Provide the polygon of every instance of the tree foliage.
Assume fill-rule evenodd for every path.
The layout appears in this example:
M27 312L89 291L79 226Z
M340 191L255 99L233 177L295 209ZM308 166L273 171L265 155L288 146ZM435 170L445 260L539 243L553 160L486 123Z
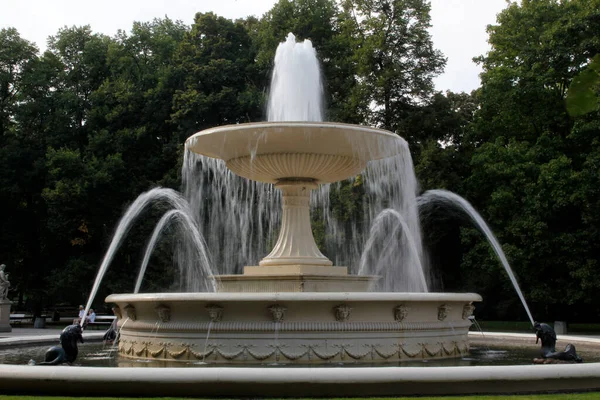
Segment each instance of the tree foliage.
M598 271L598 220L588 212L598 201L598 176L593 165L598 156L598 114L573 119L567 112L565 99L571 82L600 50L599 29L600 5L599 1L577 1L532 0L512 4L498 16L498 24L488 27L492 51L476 60L483 66L482 85L477 94L479 105L469 138L474 149L470 162L471 172L465 183L464 194L475 203L493 227L508 253L529 300L533 302L538 314L567 318L572 305L579 305L579 318L598 310L598 304L591 299L600 286ZM474 256L478 248L472 246L461 267L466 271L486 265L486 271L498 267L493 259ZM508 287L497 296L507 298L512 290Z
M84 301L122 210L140 193L157 185L178 188L183 142L194 131L218 125L261 120L276 46L292 31L301 40L310 38L322 61L328 120L374 125L394 131L409 140L422 190L441 188L455 191L471 201L494 229L537 316L585 319L600 312L600 304L595 295L600 286L600 177L600 127L597 78L600 47L600 0L526 0L510 3L488 29L491 51L475 60L482 66L481 87L472 93L435 93L432 79L443 70L445 59L433 46L430 35L429 1L421 0L280 0L265 16L232 21L211 13L197 13L191 27L167 18L134 23L130 31L110 37L96 33L88 26L64 27L48 40L48 50L42 54L13 28L0 30L0 261L8 264L14 289L10 294L20 305L40 312L42 307L63 302L74 304ZM440 210L423 229L437 283L444 289L480 292L486 298L479 315L489 318L525 318L512 287L484 239L466 220ZM132 231L111 267L103 292L130 291L142 248L161 211L152 209ZM342 220L361 219L364 188L360 177L333 190L330 199L334 215ZM168 234L150 265L155 290L170 290L174 271L169 266L174 238ZM324 228L321 220L314 227L316 237L323 242Z

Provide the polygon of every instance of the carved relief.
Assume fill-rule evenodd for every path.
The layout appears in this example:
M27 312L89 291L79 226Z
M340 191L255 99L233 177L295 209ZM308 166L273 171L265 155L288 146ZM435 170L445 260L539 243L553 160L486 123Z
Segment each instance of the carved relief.
M155 309L158 315L159 319L163 322L169 322L170 320L171 315L171 311L169 307L163 304L159 304Z
M121 310L119 306L114 306L113 308L112 306L112 311L115 316L119 319L122 319L122 314Z
M472 315L475 308L471 303L468 303L464 305L462 315L462 319L466 320L467 319Z
M451 308L448 305L444 304L438 307L438 320L441 321L445 320L446 319Z
M406 305L402 304L394 308L394 317L395 321L400 322L404 320L407 316L409 309Z
M216 304L209 304L205 306L205 308L208 312L210 320L213 322L219 322L222 320L223 314L223 307Z
M313 343L299 344L297 352L287 349L287 345L270 344L265 347L270 350L264 351L256 350L254 345L241 343L236 345L238 350L224 352L223 347L230 347L220 343L212 343L205 348L203 352L194 352L195 343L183 343L161 342L155 343L143 341L138 348L138 341L132 341L124 340L119 343L119 353L129 357L144 356L148 358L156 358L176 360L192 359L205 360L207 356L214 355L214 361L224 360L231 361L239 359L261 361L274 357L283 359L292 362L302 359L319 359L325 361L337 360L344 361L348 357L354 360L361 360L367 358L374 360L380 359L387 360L393 357L401 359L405 357L412 358L418 357L429 358L437 358L446 355L460 355L468 352L468 342L411 343L413 344L401 343L395 344L384 350L381 345L366 344L361 347L356 347L348 343L340 343L327 346L325 343L317 344ZM154 350L150 348L155 346L159 347ZM179 350L171 350L172 347Z
M124 309L126 315L130 320L134 321L137 319L136 310L134 306L130 304L129 304L125 306Z
M277 304L274 305L268 307L269 312L270 311L272 318L273 322L282 322L284 319L287 308L281 305Z
M336 321L341 322L345 322L349 319L352 309L353 308L346 304L342 304L335 307L334 308L334 312Z

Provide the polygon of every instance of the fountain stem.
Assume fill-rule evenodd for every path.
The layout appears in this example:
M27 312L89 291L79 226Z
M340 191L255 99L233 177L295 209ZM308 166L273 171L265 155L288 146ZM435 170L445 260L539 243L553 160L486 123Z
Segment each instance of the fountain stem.
M281 179L274 186L283 192L283 209L282 224L277 242L270 254L260 261L259 266L309 265L314 266L332 266L332 262L320 252L315 242L312 232L310 220L310 191L319 187L313 179Z

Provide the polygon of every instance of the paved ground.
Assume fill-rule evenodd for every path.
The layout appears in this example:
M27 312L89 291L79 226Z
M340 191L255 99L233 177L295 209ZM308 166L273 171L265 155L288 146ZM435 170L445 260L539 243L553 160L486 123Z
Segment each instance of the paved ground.
M59 327L51 327L46 329L22 328L13 328L11 332L0 332L0 347L8 345L42 343L58 343L61 330ZM85 340L101 340L104 333L102 330L95 330L93 331L84 331L83 336Z

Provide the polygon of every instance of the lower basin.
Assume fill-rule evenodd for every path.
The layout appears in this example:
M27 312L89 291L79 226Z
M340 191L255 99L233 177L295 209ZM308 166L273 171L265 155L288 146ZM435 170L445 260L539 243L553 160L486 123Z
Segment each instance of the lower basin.
M482 334L470 332L469 337L472 342L471 353L464 357L441 360L416 360L409 362L368 366L353 363L294 366L266 363L247 366L223 366L206 363L129 360L116 355L116 349L97 343L86 343L80 347L80 356L73 367L59 367L14 365L25 363L30 357L39 361L48 345L6 348L0 342L0 393L75 396L111 396L264 397L356 397L426 395L444 395L494 393L499 394L591 391L600 391L600 339L594 338L559 336L559 345L563 346L569 342L575 343L584 360L584 364L531 365L531 359L540 353L533 334ZM106 367L139 367L135 368L110 368ZM192 368L167 368L163 367L196 367Z
M469 293L302 293L183 293L147 294L114 294L107 297L106 302L115 303L121 337L118 350L121 357L131 359L190 362L205 361L214 364L254 364L261 363L300 364L343 363L364 364L395 363L408 360L459 358L469 353L468 331L472 321L468 319L473 309L472 302L481 301L480 295Z
M350 368L368 366L378 368L395 366L404 368L421 367L425 368L440 367L494 366L531 365L533 359L539 356L539 347L535 343L532 336L529 341L510 338L476 337L470 336L470 352L460 357L436 360L417 358L385 364L375 363L370 365L354 362L340 363L333 361L326 363L318 364L294 365L269 362L244 365L249 367L272 368L337 368L341 367ZM203 361L196 361L176 362L164 360L151 360L124 358L118 355L118 345L108 345L98 341L79 344L79 353L74 366L82 367L157 368L209 368L220 367L209 359ZM31 360L38 362L44 359L44 355L50 345L46 344L31 345L0 348L0 364L17 365L25 365ZM577 343L577 353L583 358L585 363L600 363L599 345ZM233 364L231 368L244 368L239 364Z

